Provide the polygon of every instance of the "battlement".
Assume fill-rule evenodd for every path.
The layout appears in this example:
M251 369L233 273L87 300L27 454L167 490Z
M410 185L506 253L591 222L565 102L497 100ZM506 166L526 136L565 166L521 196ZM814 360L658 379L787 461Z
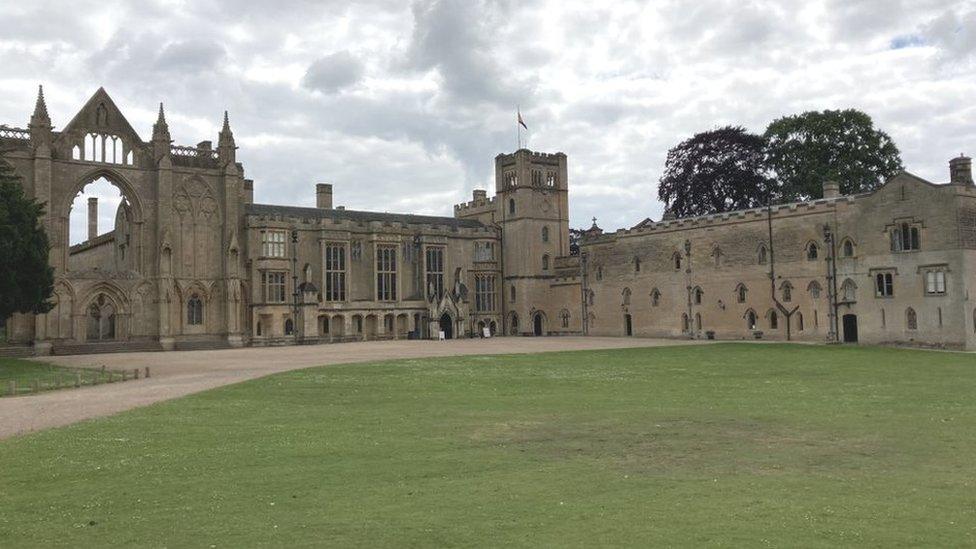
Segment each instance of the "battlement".
M477 213L494 210L497 199L496 195L491 197L486 197L476 198L467 202L454 205L455 217L459 214L468 214Z
M756 208L691 217L664 220L657 222L646 222L641 225L628 229L622 228L610 233L585 238L587 244L616 240L620 237L637 236L660 232L670 232L694 229L734 223L765 220L767 215L767 207ZM770 210L774 216L799 215L818 213L825 213L836 208L840 204L852 204L857 200L870 196L871 192L862 194L840 196L835 198L818 199L809 201L784 204L772 206Z
M503 165L515 164L517 158L522 157L526 158L533 163L539 163L553 165L558 165L558 163L566 158L566 154L561 152L551 153L533 151L524 148L511 153L501 153L496 156L496 163Z

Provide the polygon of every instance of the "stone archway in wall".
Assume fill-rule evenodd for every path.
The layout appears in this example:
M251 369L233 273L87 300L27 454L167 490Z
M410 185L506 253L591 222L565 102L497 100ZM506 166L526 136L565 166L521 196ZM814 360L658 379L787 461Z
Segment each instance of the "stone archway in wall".
M444 312L441 316L439 320L439 325L440 331L444 333L445 339L454 339L455 335L454 330L454 321L452 316L448 312Z
M113 341L126 341L129 337L128 312L128 305L118 288L106 283L102 283L95 286L88 294L87 298L82 301L83 305L79 312L76 324L76 339L90 343Z
M52 196L51 236L52 246L57 252L54 257L56 270L69 278L91 272L96 269L102 273L111 272L125 272L129 278L144 273L147 236L145 232L145 216L144 201L128 179L116 170L106 167L99 167L87 171L77 178L58 195ZM122 202L116 211L107 216L115 221L109 231L102 231L100 227L96 245L81 245L82 241L91 244L88 238L72 238L71 218L73 214L87 217L88 211L72 211L75 200L92 184L101 186L102 182L115 188L121 196ZM79 240L79 245L71 246L71 240ZM110 238L113 242L104 242ZM83 229L75 227L76 231Z

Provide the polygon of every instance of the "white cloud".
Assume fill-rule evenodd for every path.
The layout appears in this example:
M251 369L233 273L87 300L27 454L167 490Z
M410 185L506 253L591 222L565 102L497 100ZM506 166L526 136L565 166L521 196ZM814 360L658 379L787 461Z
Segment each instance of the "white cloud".
M228 109L248 176L255 178L257 200L311 205L316 181L336 184L336 201L351 207L450 215L452 204L468 199L472 187L493 188L493 157L515 147L514 109L518 103L531 129L528 145L541 150L566 152L569 156L572 224L585 227L595 215L605 229L631 225L647 216L660 218L656 186L668 148L696 132L731 123L759 132L778 116L813 109L856 107L868 112L900 147L907 169L938 182L947 179L947 159L961 152L976 153L976 3L972 0L819 0L620 1L603 7L584 0L418 0L410 4L392 0L360 2L289 0L274 2L75 2L69 10L58 2L0 2L0 17L10 29L0 39L0 123L26 126L38 82L44 84L55 125L64 125L97 87L104 86L146 139L159 101L165 101L173 138L185 145L216 137L223 109Z

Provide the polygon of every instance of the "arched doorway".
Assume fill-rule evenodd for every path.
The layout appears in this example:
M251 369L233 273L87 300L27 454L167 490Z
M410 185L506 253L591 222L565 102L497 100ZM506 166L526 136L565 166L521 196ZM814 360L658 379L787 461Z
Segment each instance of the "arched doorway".
M106 298L104 294L99 294L88 307L86 319L86 340L91 341L96 341L113 340L117 338L116 327L116 307Z
M535 336L542 336L544 328L543 322L544 323L543 315L540 313L536 313L533 318L533 332Z
M842 316L843 326L843 339L845 343L858 343L858 329L857 316L853 314L847 314Z
M453 331L453 320L449 313L445 313L440 317L439 324L439 328L444 334L445 339L453 339L454 336Z
M631 314L625 314L625 336L633 336L632 318Z

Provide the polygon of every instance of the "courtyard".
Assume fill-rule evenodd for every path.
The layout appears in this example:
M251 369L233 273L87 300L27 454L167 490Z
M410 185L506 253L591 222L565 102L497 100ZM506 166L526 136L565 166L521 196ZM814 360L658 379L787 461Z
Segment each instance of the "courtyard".
M83 422L0 440L0 546L473 546L728 545L741 546L958 546L976 543L976 490L972 457L976 448L976 372L971 354L863 347L733 343L700 345L628 339L567 338L509 339L447 342L394 342L272 349L64 357L62 365L152 366L151 380L0 400L3 422L17 421L13 406L53 418L20 430L72 423L66 412L74 406Z

